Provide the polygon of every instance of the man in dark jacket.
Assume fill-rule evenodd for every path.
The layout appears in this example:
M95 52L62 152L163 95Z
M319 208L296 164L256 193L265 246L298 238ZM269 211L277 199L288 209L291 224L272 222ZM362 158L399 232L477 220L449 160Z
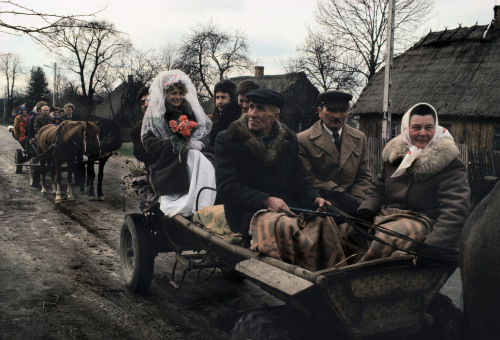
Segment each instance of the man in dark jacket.
M298 145L295 133L279 122L280 109L284 106L284 98L277 92L266 89L258 89L248 93L247 97L250 101L248 114L233 122L227 130L219 133L216 140L215 167L218 194L224 205L226 219L231 229L235 232L242 233L244 240L249 243L250 237L248 232L251 218L258 210L268 208L276 212L284 210L289 210L289 206L312 207L316 204L322 206L325 202L306 179L304 171L298 157Z
M75 111L75 107L72 103L68 103L64 105L65 114L62 116L62 120L78 121L82 121L83 120L81 116L77 113Z
M240 83L237 88L237 101L231 99L232 101L223 105L219 117L217 121L213 126L209 136L210 136L210 146L214 147L217 134L227 129L232 122L240 118L242 114L246 114L248 111L248 106L249 102L246 96L247 93L253 90L260 88L259 84L252 80L245 80Z

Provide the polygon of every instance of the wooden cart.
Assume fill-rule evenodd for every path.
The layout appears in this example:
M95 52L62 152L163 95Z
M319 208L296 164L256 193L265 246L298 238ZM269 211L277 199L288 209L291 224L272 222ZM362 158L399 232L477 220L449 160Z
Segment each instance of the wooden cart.
M412 256L375 260L364 263L314 272L268 257L260 255L243 247L231 244L182 216L167 218L158 211L145 214L136 213L125 216L120 238L120 257L123 275L127 286L134 292L142 292L148 289L152 279L155 256L162 252L174 252L176 258L172 275L172 286L177 287L182 285L186 272L216 267L235 271L286 303L286 307L248 311L237 319L232 333L233 339L300 339L327 338L348 339L375 338L383 339L403 337L407 339L461 339L461 314L448 298L438 293L440 289L457 268L454 264L436 261L423 266L415 266ZM175 271L182 271L181 279L174 283Z

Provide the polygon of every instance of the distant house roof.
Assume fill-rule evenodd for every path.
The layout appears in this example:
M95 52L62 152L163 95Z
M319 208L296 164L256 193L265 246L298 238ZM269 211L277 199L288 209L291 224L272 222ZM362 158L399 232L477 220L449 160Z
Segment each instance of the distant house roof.
M493 23L487 26L460 27L456 29L430 33L411 48L393 60L392 89L391 109L393 114L403 114L413 105L420 102L428 102L435 107L439 115L452 116L500 117L500 24L497 28ZM352 109L351 113L360 115L378 113L382 113L383 103L384 71L383 69L372 77Z

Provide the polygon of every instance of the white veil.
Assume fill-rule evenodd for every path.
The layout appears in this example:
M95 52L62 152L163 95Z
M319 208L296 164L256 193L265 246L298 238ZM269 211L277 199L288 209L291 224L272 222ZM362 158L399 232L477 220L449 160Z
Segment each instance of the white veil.
M211 131L212 122L205 113L198 100L196 90L189 77L183 72L179 70L171 70L169 71L163 71L157 75L150 86L148 99L149 103L146 113L144 115L141 132L141 139L148 131L152 131L156 137L165 139L172 135L171 129L168 125L164 118L165 108L165 101L167 89L173 85L180 82L185 86L186 92L185 99L190 104L197 122L197 126L190 139L195 141L200 139L207 135Z

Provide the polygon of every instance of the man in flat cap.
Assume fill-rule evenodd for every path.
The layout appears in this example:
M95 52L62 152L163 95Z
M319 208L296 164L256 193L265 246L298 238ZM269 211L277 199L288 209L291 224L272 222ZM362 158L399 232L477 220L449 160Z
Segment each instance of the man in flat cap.
M369 157L367 149L367 138L362 132L345 124L349 113L349 102L352 98L351 94L337 90L330 90L320 94L318 111L320 119L310 128L298 134L299 150L299 157L306 171L308 179L324 198L348 214L354 215L371 184L371 174L368 167Z
M259 210L267 208L275 212L289 210L289 206L314 208L325 204L324 200L306 179L304 171L298 157L298 146L295 133L282 124L278 119L285 102L282 95L269 89L257 89L246 94L250 102L248 114L242 116L231 124L227 130L219 133L216 139L215 158L216 181L218 194L224 205L224 209L227 222L233 232L241 233L246 244L249 245L250 238L249 233L250 221L255 213Z

